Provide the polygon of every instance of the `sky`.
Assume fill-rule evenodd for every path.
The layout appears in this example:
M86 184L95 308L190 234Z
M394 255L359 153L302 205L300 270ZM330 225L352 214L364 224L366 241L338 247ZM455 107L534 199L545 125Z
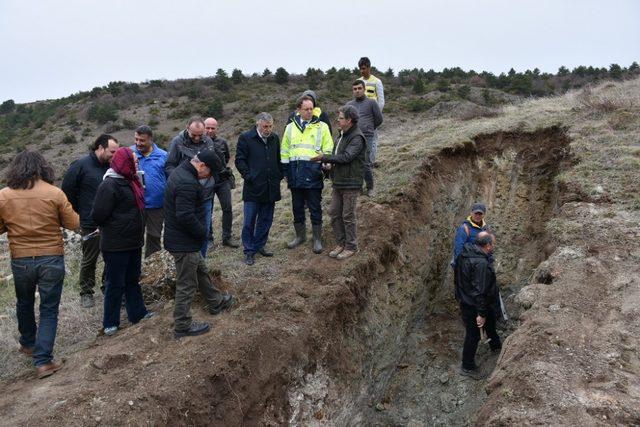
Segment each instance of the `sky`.
M63 97L114 81L142 82L153 79L173 79L212 76L219 67L229 71L239 67L245 74L283 67L291 73L304 73L308 68L355 67L360 56L368 56L377 69L425 68L437 70L458 66L466 70L506 72L512 67L518 71L537 68L554 74L561 65L570 68L580 65L606 67L615 62L625 67L640 59L640 1L636 0L405 0L356 2L347 0L286 1L142 0L0 0L0 102L11 98L19 103Z

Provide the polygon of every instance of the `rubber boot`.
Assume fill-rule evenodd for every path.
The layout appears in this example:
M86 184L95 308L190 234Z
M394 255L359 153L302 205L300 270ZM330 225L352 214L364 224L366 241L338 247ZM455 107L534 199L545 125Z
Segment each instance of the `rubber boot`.
M321 237L322 235L322 225L318 224L318 225L313 224L315 225L312 225L313 241L313 252L317 254L321 254L323 250Z
M292 249L307 241L306 240L306 227L304 223L294 223L294 225L296 236L292 241L287 244L288 249Z

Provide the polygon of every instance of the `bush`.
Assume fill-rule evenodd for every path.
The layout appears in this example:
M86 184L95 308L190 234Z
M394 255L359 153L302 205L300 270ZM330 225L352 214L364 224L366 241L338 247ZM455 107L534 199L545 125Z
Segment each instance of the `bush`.
M205 114L210 117L221 118L223 115L223 105L222 101L218 98L215 98L206 108Z
M424 93L425 91L425 87L422 78L418 77L415 81L412 88L413 93L419 95Z
M271 76L272 72L267 68L266 67L262 74L262 77L266 77Z
M99 124L104 124L108 122L118 120L118 109L115 105L111 104L94 104L88 109L87 114L87 119L95 122Z
M127 119L126 118L122 120L122 124L125 129L127 129L131 130L136 129L137 125L133 120Z
M466 85L461 85L463 86L458 87L457 92L458 96L460 96L460 98L467 99L470 94L470 87Z
M61 144L68 145L74 145L78 143L78 141L74 134L65 134L61 140Z
M4 114L8 113L13 112L15 108L15 104L14 100L10 99L9 99L0 104L0 114Z
M425 111L431 108L435 105L436 101L423 99L415 99L411 101L410 101L408 105L408 107L409 111L414 112L420 112Z
M227 91L231 89L232 85L231 79L229 77L226 71L220 68L216 72L214 80L216 88L221 91Z
M232 72L231 79L233 84L239 84L243 82L244 77L241 70L236 68Z
M275 80L275 82L279 84L284 84L288 83L289 73L283 67L279 67L276 71L275 76L274 74Z

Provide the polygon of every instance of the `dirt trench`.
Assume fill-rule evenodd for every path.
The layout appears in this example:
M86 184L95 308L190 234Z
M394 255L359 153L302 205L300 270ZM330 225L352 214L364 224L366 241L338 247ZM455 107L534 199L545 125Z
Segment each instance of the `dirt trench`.
M454 230L475 199L487 202L489 220L498 237L497 272L508 303L511 293L527 283L532 270L552 251L544 224L554 216L560 196L554 180L568 160L568 140L562 128L551 128L532 133L500 133L479 136L469 143L443 149L425 159L412 184L385 204L364 200L359 209L360 254L347 263L313 255L309 247L281 252L279 262L242 270L235 281L217 278L242 301L236 309L215 318L211 334L177 341L171 336L171 307L160 308L156 320L126 328L113 339L99 337L85 349L70 355L64 373L40 382L27 378L1 384L6 393L0 399L0 425L293 425L465 425L473 422L485 399L484 384L457 375L463 334L452 292L449 264ZM482 347L478 359L489 372L495 362ZM196 319L207 316L196 307ZM516 325L507 325L503 335Z
M479 136L471 143L445 149L426 159L411 188L397 197L398 204L386 206L384 212L396 220L390 236L375 249L377 259L355 269L350 280L351 289L357 297L359 310L355 319L343 329L344 336L341 341L344 357L351 358L348 371L325 369L303 375L304 379L289 391L292 424L373 425L465 425L474 423L477 413L486 399L485 381L473 381L458 374L463 331L453 293L450 263L454 228L468 213L470 205L479 199L488 205L488 221L497 235L496 268L501 289L509 308L516 309L510 302L514 293L527 284L533 271L553 250L544 225L558 210L559 194L555 179L568 161L568 140L562 128L550 128L533 133L501 133ZM480 346L477 361L488 376L498 359L485 346ZM499 327L502 338L517 326L512 319ZM371 212L369 220L375 220L377 212Z

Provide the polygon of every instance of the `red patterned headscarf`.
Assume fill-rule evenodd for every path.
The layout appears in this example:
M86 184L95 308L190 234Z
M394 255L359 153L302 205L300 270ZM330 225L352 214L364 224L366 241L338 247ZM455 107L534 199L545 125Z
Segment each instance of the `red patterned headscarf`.
M117 173L125 178L129 183L133 191L136 203L139 210L144 210L144 190L140 182L137 177L134 155L130 149L126 147L121 147L114 153L109 166Z

